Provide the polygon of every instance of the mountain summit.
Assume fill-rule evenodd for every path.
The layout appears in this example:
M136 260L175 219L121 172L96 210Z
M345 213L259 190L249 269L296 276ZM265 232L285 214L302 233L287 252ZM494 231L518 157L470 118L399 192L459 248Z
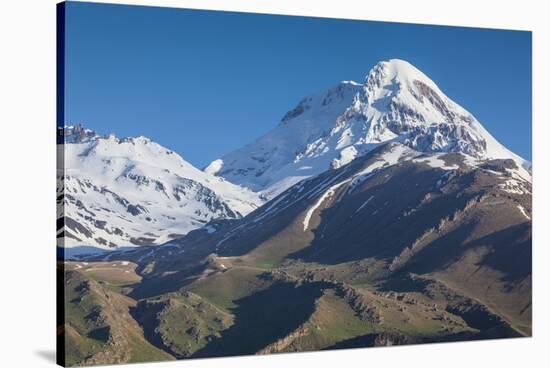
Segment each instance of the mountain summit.
M408 62L396 59L377 63L367 75L364 84L347 80L326 91L306 97L293 109L284 115L281 121L273 130L251 143L211 163L204 171L223 177L232 182L263 193L268 197L272 198L297 182L320 173L330 168L337 168L370 151L381 144L395 141L421 152L458 152L466 154L475 160L500 159L512 159L525 168L529 168L529 163L502 146L470 113L446 96L433 81Z
M58 237L62 246L71 247L83 245L104 248L127 246L160 244L204 225L214 219L238 219L264 203L258 194L197 169L174 152L143 136L119 138L113 135L100 136L92 130L77 125L67 127L57 134L65 144L57 144L60 151L58 166L58 202L61 207L58 219Z

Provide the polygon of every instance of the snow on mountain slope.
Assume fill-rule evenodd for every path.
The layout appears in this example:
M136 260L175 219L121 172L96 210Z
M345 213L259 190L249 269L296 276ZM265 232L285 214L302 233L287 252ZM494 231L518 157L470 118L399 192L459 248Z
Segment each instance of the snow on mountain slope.
M526 169L530 169L530 164L498 143L469 112L448 98L431 79L406 61L394 59L381 62L374 66L368 74L364 84L346 81L327 91L315 94L302 100L297 107L286 114L275 129L253 142L211 163L204 171L226 178L230 181L263 193L267 198L272 198L297 182L332 168L338 168L378 146L389 141L397 141L421 152L462 152L476 159L513 159Z
M224 177L230 181L250 188L255 191L266 190L267 194L272 197L297 182L312 175L328 169L330 161L328 157L320 156L313 162L307 159L309 148L311 144L327 134L332 128L336 119L343 114L353 101L354 97L361 89L361 85L354 82L343 82L325 92L315 94L305 98L292 110L285 115L277 127L267 134L253 142L211 163L205 170L209 173ZM283 189L278 191L277 186Z
M76 246L94 246L103 248L121 246L160 244L202 226L213 219L233 219L242 217L256 208L263 202L259 195L245 188L229 183L223 179L198 170L175 153L144 137L118 139L112 135L104 137L97 136L93 131L77 128L76 134L71 127L66 127L70 134L65 135L65 145L59 145L58 149L63 150L59 167L64 169L59 175L60 184L59 193L64 204L59 221L63 223L59 228L60 245L67 247Z

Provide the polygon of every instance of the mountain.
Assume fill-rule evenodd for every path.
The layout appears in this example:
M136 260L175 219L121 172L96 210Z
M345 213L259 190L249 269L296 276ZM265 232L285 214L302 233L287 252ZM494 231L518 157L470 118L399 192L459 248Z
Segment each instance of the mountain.
M249 188L271 199L243 216L213 218L208 224L159 245L72 258L58 263L61 282L70 281L69 319L58 329L69 351L67 358L79 365L91 359L94 363L133 362L144 358L141 353L178 359L470 340L532 336L532 165L498 143L472 115L446 97L427 77L404 61L393 60L375 65L363 85L346 81L325 92L306 98L269 134L207 166L204 175ZM133 342L120 333L120 323L101 295L109 295L132 332ZM89 310L99 310L105 318L90 318ZM79 140L88 141L93 134L84 132Z
M125 246L160 244L204 225L213 219L238 219L263 204L261 197L251 191L196 169L177 154L145 137L125 138L119 139L113 135L99 136L94 131L78 126L68 126L62 132L64 144L59 144L58 201L59 205L58 232L59 241L64 247L87 246L110 248Z
M124 294L137 302L132 314L151 344L178 359L188 358L299 351L527 336L531 336L531 175L511 159L477 160L463 153L422 153L396 141L375 148L345 165L297 183L266 204L239 220L221 220L157 247L147 247L128 252L120 251L67 263L72 271L87 275L87 270L102 267L115 270L130 266L142 278L137 282L127 283Z
M232 182L259 191L272 198L300 180L316 175L332 167L340 167L380 145L389 142L399 142L420 152L461 152L478 159L513 159L528 169L530 164L511 152L496 141L470 113L447 97L432 80L406 61L394 59L380 62L371 69L363 84L345 81L326 91L306 97L293 109L286 114L274 129L255 141L214 161L205 168L206 172L223 177Z

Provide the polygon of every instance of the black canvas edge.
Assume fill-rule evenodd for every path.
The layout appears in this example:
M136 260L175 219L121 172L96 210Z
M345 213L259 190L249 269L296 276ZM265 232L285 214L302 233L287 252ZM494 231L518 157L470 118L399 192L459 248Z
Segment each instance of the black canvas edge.
M58 145L64 143L64 137L63 132L64 126L65 104L65 2L56 3L56 153L57 157L56 178L56 188L64 183L57 178L57 174L64 171L64 150L57 149ZM58 232L64 228L63 220L60 215L63 210L63 196L59 190L56 192L56 209L57 213L56 220L56 261L56 363L61 366L66 366L65 353L65 307L64 298L65 292L64 271L64 256L63 247L59 247L59 242L62 241L63 232Z

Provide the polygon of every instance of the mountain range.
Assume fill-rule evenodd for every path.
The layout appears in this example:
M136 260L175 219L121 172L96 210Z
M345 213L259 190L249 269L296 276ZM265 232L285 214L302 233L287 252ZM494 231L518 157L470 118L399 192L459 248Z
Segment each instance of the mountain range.
M159 244L184 235L214 219L231 219L240 218L302 180L345 165L381 145L391 142L398 142L419 152L463 152L473 160L512 159L518 164L523 179L530 180L530 164L498 143L471 114L444 95L434 82L410 64L401 60L379 62L368 74L364 84L346 80L331 89L307 97L285 115L275 128L255 141L210 163L203 171L198 170L174 152L144 137L118 139L114 135L100 136L93 131L79 126L65 128L60 165L58 198L63 204L59 212L58 236L64 247L83 245L105 248Z
M101 235L91 222L80 220L87 209L115 208L107 221L144 221L161 240L135 248L78 257L58 263L66 284L64 337L70 363L91 364L299 351L527 336L531 336L531 256L532 180L530 163L500 145L471 114L443 94L433 81L404 60L389 60L372 67L363 84L346 81L329 90L306 97L263 137L210 163L202 172L184 164L183 159L145 138L101 137L80 127L80 138L65 139L65 161L72 170L65 170L66 185L60 196L65 206L65 225L68 218ZM181 209L169 227L160 223L164 206L174 206L174 190L181 180L191 180L212 190L221 204L200 212L206 217ZM189 198L194 209L206 202L195 190ZM127 207L141 205L149 211L133 215ZM139 174L149 180L142 191L137 191ZM91 197L84 177L98 188ZM160 180L165 190L160 190L153 180ZM127 200L118 203L111 192ZM150 213L157 222L145 220ZM80 229L71 233L83 238ZM111 237L114 244L125 244Z
M66 248L85 246L108 249L117 247L159 244L184 235L191 230L203 226L213 219L239 219L261 205L265 200L258 194L197 169L174 152L144 137L126 138L120 139L112 135L100 136L91 130L77 126L64 128L65 144L58 145L59 152L58 189L58 241Z

